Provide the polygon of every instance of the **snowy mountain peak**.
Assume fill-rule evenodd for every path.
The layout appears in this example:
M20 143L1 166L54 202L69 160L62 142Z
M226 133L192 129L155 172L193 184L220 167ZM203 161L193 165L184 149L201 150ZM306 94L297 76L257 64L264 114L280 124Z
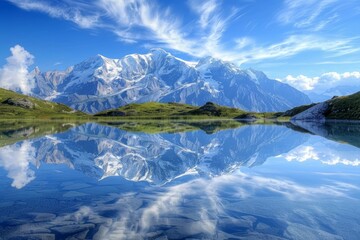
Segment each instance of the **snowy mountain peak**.
M94 57L96 58L105 59L108 59L106 57L100 54L98 54Z
M39 67L37 66L36 66L33 71L35 75L36 74L37 75L41 73L41 71Z
M171 54L163 49L159 48L152 48L151 50L150 48L150 53L154 55L158 55L163 56L171 55Z
M164 50L160 48L154 48L152 49L151 49L149 54L151 59L156 63L161 65L165 59L170 58L174 59L174 58L171 54Z
M267 76L261 71L255 70L251 68L244 70L244 72L250 77L252 81L259 84L263 79L267 79Z
M239 108L251 111L284 111L296 106L311 103L306 95L287 85L274 80L268 79L264 73L252 69L242 70L233 63L210 57L202 58L196 66L172 55L163 49L156 48L145 54L131 54L119 59L107 58L99 54L84 61L65 71L54 71L36 74L36 85L33 95L42 98L66 104L75 109L90 113L94 113L105 110L122 106L129 103L137 103L153 101L164 102L177 102L198 105L202 105L209 101L222 105Z
M103 56L98 54L98 55L91 57L84 61L79 63L79 64L74 65L74 71L84 71L90 69L95 69L103 65L105 61L104 60L105 56L104 58Z
M210 56L202 58L201 58L198 63L197 66L198 67L205 65L210 65L214 63L214 62L218 62L221 61L221 60L214 58Z
M240 70L235 64L230 62L221 60L221 59L210 57L205 57L201 59L200 59L197 65L196 66L197 69L202 69L221 68L225 68L232 71L236 71Z

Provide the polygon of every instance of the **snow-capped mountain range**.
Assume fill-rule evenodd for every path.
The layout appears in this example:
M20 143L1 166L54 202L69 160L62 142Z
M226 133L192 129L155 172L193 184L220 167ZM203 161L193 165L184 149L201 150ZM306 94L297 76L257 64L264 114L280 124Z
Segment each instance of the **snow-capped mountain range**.
M180 59L161 49L153 49L147 54L132 54L119 59L112 59L99 55L68 68L66 71L57 71L41 72L37 67L31 74L35 81L35 86L32 91L32 95L48 100L65 104L75 109L89 113L93 113L122 106L129 103L138 103L151 101L166 102L178 102L196 105L202 105L208 101L227 106L235 107L251 111L283 111L296 106L310 103L310 99L303 93L288 85L275 80L270 79L262 72L251 69L243 70L231 63L208 57L202 59L197 63L190 63Z

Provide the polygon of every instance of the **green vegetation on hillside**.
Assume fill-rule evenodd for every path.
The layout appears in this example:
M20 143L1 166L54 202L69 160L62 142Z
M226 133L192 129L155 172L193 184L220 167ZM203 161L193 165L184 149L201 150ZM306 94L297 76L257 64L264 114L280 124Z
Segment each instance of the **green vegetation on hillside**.
M76 111L64 105L42 100L24 95L0 88L0 119L59 119L79 117L83 117L87 116L86 114Z
M76 119L80 121L88 120L115 119L220 119L235 119L249 121L253 121L261 119L274 119L281 117L281 113L257 113L247 112L240 109L222 106L209 102L200 107L178 103L160 103L156 102L138 103L129 104L116 109L109 110L98 113L94 115L89 115L72 109L64 105L35 98L24 95L11 91L0 88L0 119L14 119L18 120L35 119L39 120L44 119Z
M360 120L360 92L346 96L334 97L331 99L319 104L321 104L321 107L318 107L320 112L315 112L317 111L310 113L308 119L312 120L311 119L324 117L329 120ZM286 116L292 117L298 114L303 112L318 104L311 104L297 107L287 111L281 115Z
M240 115L246 113L239 109L226 107L215 104L209 102L202 106L198 107L186 104L174 103L169 103L147 102L149 103L133 104L129 104L114 110L110 110L98 113L93 116L98 117L120 117L136 119L178 119L207 118L234 118Z
M325 117L328 119L354 120L360 120L360 92L356 93L348 96L336 97L328 101L327 100L328 105L328 109L325 113Z
M185 113L182 115L199 115L206 116L217 117L234 118L247 112L244 111L236 108L232 108L218 105L210 102L207 102L206 104L198 108Z
M117 117L140 118L167 118L173 116L177 116L183 114L192 110L196 109L196 107L191 105L175 103L166 103L150 102L145 103L134 103L123 106L119 108L101 112L93 115L99 117Z
M311 103L313 104L299 106L286 111L285 112L281 114L281 116L286 117L292 117L312 107L316 105L315 103Z
M267 119L278 121L287 121L292 117L314 106L316 104L305 105L293 108L285 112L267 112L263 113L247 112L240 109L222 106L209 102L200 107L178 103L163 103L153 102L128 104L119 108L105 111L93 115L89 115L72 109L62 104L55 103L31 97L0 88L0 119L14 119L18 120L35 119L39 120L44 119L75 119L79 121L91 120L96 121L104 119L110 120L133 119L215 119L235 119L243 121L257 121ZM353 120L360 120L360 92L348 96L338 97L334 98L326 102L329 106L325 114L326 119Z

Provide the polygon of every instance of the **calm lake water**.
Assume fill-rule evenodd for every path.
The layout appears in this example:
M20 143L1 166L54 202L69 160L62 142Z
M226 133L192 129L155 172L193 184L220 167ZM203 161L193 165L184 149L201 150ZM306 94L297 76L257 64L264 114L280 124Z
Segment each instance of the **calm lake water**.
M237 122L213 122L141 123L128 122L124 123L97 123L75 124L53 123L3 123L0 128L0 239L206 239L360 239L360 124L331 124L321 125L312 123L282 124L254 124L248 125Z

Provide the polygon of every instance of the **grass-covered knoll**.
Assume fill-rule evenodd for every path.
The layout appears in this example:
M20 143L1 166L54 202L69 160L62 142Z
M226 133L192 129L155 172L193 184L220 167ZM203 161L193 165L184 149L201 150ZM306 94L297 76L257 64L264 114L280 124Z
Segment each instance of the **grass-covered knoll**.
M0 119L54 119L82 117L88 116L86 114L76 111L64 105L42 100L24 95L0 88Z
M177 116L183 114L192 110L196 109L196 107L191 105L175 103L166 103L150 102L145 103L134 103L123 106L119 108L105 111L95 114L94 116L99 117L116 117L139 118L166 118L172 116Z
M352 120L360 120L360 92L351 95L339 97L336 97L332 99L327 101L328 105L328 109L325 113L325 117L328 119Z
M233 120L225 120L219 121L215 120L199 121L194 120L192 121L183 121L175 120L177 121L157 120L158 121L151 120L147 120L137 121L131 120L133 121L103 122L100 123L111 126L116 127L123 130L133 132L142 132L150 134L167 133L173 133L193 131L197 130L201 130L207 133L207 134L211 134L221 130L235 128L245 125L246 124Z
M186 104L174 103L169 103L147 102L149 103L133 104L129 104L125 106L121 107L117 109L105 111L94 115L94 116L99 117L120 117L138 119L151 119L182 118L186 119L193 118L233 118L246 112L239 109L226 107L215 104L209 102L202 106L198 107Z
M182 114L185 115L193 115L195 116L200 115L204 116L217 117L234 118L242 114L247 113L244 111L236 108L232 108L218 105L211 102L207 102L206 104L193 110L191 110L185 113Z
M34 138L66 131L75 125L72 123L68 123L53 121L49 122L45 121L16 121L6 120L4 121L0 121L0 147L16 143L16 142L28 139Z

